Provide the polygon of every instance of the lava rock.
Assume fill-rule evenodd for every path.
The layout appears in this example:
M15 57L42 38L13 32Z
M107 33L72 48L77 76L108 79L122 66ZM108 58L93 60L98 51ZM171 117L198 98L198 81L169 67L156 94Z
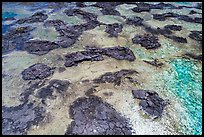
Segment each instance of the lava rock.
M28 103L26 102L17 106L12 107L2 106L2 134L5 135L25 135L30 128L34 125L38 125L44 118L43 113L44 115L45 110L41 107L37 106L36 107L32 104L34 103Z
M184 55L194 59L197 60L202 61L202 54L200 55L196 55L193 53L185 53Z
M195 40L198 41L202 41L202 31L191 31L191 33L189 35L190 38Z
M85 95L88 96L89 96L95 92L96 92L96 89L92 87L93 88L91 88L86 91L85 90Z
M27 18L17 20L16 23L20 24L27 23L43 22L44 22L44 19L45 21L48 17L48 15L47 15L42 12L38 12L36 13L31 16Z
M132 91L133 97L142 100L139 103L139 105L148 115L153 117L154 118L158 118L162 116L162 112L163 112L165 105L166 107L166 102L161 98L159 97L158 93L157 93L154 91L147 90L143 90L139 89L140 90L134 90Z
M70 125L68 127L66 133L65 131L65 135L131 135L132 133L132 129L129 124L129 121L118 112L109 104L105 102L100 98L96 96L91 96L87 98L83 97L79 98L73 102L73 103L70 107L69 112L69 116L75 121L72 121Z
M199 13L193 10L192 9L189 13L190 15L194 14L198 14Z
M54 42L52 42L44 40L30 40L29 42L28 40L25 44L23 49L27 51L28 53L33 54L39 55L43 55L49 52L49 51L60 47L59 45Z
M134 70L128 70L124 69L116 72L111 73L113 72L108 72L102 75L98 78L93 80L94 83L107 83L105 82L110 83L114 83L114 85L120 86L122 77L136 73L138 73Z
M174 25L167 25L163 27L166 29L176 31L181 31L182 30L182 26Z
M187 39L182 37L175 36L173 35L174 36L164 35L166 37L173 40L174 41L180 43L187 43Z
M126 21L127 24L130 25L140 26L144 24L142 22L145 20L139 17L134 17L132 18L127 18Z
M148 12L152 9L150 9L150 4L144 3L142 2L138 2L140 3L136 3L137 7L133 8L132 11L137 12Z
M68 67L75 66L79 63L85 61L100 61L104 60L103 56L101 55L105 55L119 60L123 60L134 61L135 59L135 57L133 53L129 48L125 47L116 47L104 48L88 47L87 45L86 50L87 51L80 51L66 55L65 57L66 59L65 66Z
M164 64L160 62L156 59L152 60L154 61L150 61L142 60L145 62L156 67L159 67L164 65Z
M54 99L57 97L53 95L53 92L60 93L58 94L62 95L63 98L65 94L68 89L68 87L69 87L71 83L69 81L63 80L65 81L61 80L54 79L50 81L48 86L45 87L40 89L38 92L38 97L44 100L45 99L49 98L50 99Z
M160 47L162 45L158 42L158 38L156 36L147 34L148 35L142 35L144 36L140 35L135 35L133 39L132 40L133 43L136 44L140 44L141 46L146 48L147 49L156 49Z
M59 67L58 72L61 73L65 71L67 69L64 67Z
M53 68L51 68L48 66L42 63L39 63L35 64L31 66L24 70L21 74L22 74L22 78L25 80L32 80L39 79L43 79L47 77L48 77L54 73Z
M120 16L120 12L116 11L118 10L113 9L109 9L103 8L101 11L103 15L111 15Z
M105 33L106 31L109 35L110 33L109 37L117 37L118 35L118 33L122 32L122 28L123 28L122 24L114 23L115 24L110 24L106 25L106 28Z
M157 14L153 14L153 19L155 19L160 21L164 21L167 19L165 18L174 17L178 17L179 15L174 13L168 12L169 13Z
M125 3L123 2L97 2L97 3L93 5L93 6L105 9L110 9L108 10L112 9L116 9L114 8L119 5Z
M134 54L130 49L126 47L121 47L119 46L117 47L103 48L102 51L103 49L103 53L104 55L120 60L124 60L133 61L137 58L134 56Z

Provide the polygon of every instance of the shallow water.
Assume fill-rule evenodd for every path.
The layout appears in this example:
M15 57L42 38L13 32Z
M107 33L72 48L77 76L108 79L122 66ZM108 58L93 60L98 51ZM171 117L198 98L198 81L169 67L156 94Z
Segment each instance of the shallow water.
M53 74L42 80L44 84L41 88L34 87L33 93L29 96L28 101L45 109L44 115L44 119L36 124L31 123L31 126L22 131L23 134L59 135L64 135L73 120L70 115L69 110L70 105L77 99L83 97L87 97L86 91L93 87L97 90L92 94L101 97L103 101L109 103L122 116L128 120L134 135L202 135L202 60L192 58L184 55L189 52L198 55L202 55L202 43L189 37L191 31L202 31L202 23L187 22L176 18L168 18L164 21L161 21L153 19L153 14L159 14L171 12L181 15L187 15L193 18L195 17L202 18L202 9L195 8L196 2L179 2L169 3L178 6L188 6L180 9L169 9L168 7L163 9L152 9L148 12L142 12L136 13L132 9L138 6L133 3L126 3L118 5L115 8L121 15L105 15L101 12L102 8L95 6L96 2L84 2L85 7L79 7L73 2L69 3L27 2L7 2L2 4L2 33L3 37L13 29L25 26L36 28L31 31L29 40L33 40L57 42L62 39L61 32L57 30L54 26L45 26L43 23L49 20L61 20L68 26L75 26L90 23L82 15L68 16L64 13L64 9L80 9L85 12L91 13L97 16L96 20L101 23L94 28L83 31L74 44L65 48L60 47L53 49L42 55L32 54L22 48L16 47L10 42L9 48L2 45L8 52L2 53L2 107L6 106L10 108L17 106L23 103L20 99L23 92L39 80L24 80L21 73L30 66L37 63L44 63L50 67L54 67ZM111 57L105 56L103 61L87 61L79 62L77 66L65 67L65 55L69 53L74 53L78 51L84 51L86 45L104 48L123 46L129 48L133 53L136 58L134 61L120 60ZM147 49L139 44L133 44L132 39L135 35L143 35L149 32L142 26L127 25L126 18L132 18L135 16L142 18L144 24L154 28L158 27L162 28L167 25L177 25L182 26L182 30L178 31L172 31L172 35L186 38L187 43L180 43L159 34L158 41L162 46L156 49ZM161 98L169 102L165 108L160 118L154 119L145 114L143 110L139 107L139 100L134 98L131 91L136 89L152 90L157 92ZM50 98L46 99L44 104L41 98L38 97L39 91L49 85L50 80L67 80L71 83L63 95L55 93L56 99ZM116 72L124 69L132 69L138 72L129 76L138 82L131 82L127 77L123 77L119 86L112 83L105 83L95 84L93 80L108 72ZM42 12L48 16L43 22L16 24L17 20L32 16L35 12ZM115 23L122 24L122 31L118 33L118 37L110 37L106 30L107 25ZM156 67L143 61L152 61L156 59L163 63L163 66ZM190 15L191 9L199 13ZM65 68L61 73L59 70L60 66ZM3 131L11 130L2 126ZM19 37L17 35L14 41L18 42ZM14 37L9 37L8 41L12 39ZM148 2L151 4L159 4L155 3Z

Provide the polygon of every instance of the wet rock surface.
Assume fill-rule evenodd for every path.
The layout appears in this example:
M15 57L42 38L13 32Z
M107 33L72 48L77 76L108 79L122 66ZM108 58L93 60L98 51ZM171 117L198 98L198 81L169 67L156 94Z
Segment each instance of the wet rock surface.
M149 12L150 10L149 6L141 5L138 7L136 7L132 9L133 11L138 13L141 12Z
M120 16L120 12L116 11L118 10L112 9L107 9L105 8L101 10L102 14L105 15L111 15Z
M139 73L137 71L133 70L128 70L124 69L116 72L108 72L102 75L98 78L93 80L94 83L114 83L114 85L120 86L122 78L126 76L131 75L135 73Z
M166 29L167 29L175 31L181 31L182 30L182 26L174 25L167 25L163 27Z
M180 43L187 43L187 39L185 38L172 35L173 36L167 35L163 35L166 37L173 40L174 41Z
M128 120L119 113L109 104L105 102L100 98L96 96L91 96L87 98L83 97L79 98L73 102L73 103L70 107L69 112L70 118L74 119L68 127L66 132L65 135L130 135L132 134L131 130L133 129L128 125Z
M169 13L157 14L153 14L153 19L155 19L160 21L164 21L167 19L165 18L174 17L178 17L179 15L174 13L168 12Z
M132 40L133 43L136 44L140 44L141 46L146 48L147 49L156 49L160 47L162 45L158 42L158 38L156 36L148 34L144 35L135 35L133 39Z
M162 116L162 112L163 112L165 105L166 107L166 102L161 98L159 97L158 93L154 92L156 91L144 90L140 89L138 90L134 90L132 91L133 97L141 100L139 104L139 105L142 109L143 110L149 115L154 118L158 118Z
M31 16L27 18L17 20L16 23L20 24L27 23L43 22L44 22L44 19L45 21L48 17L48 15L47 15L42 12L38 12L36 13L35 13Z
M30 126L37 125L44 119L43 113L46 111L41 107L37 106L36 105L35 107L33 103L28 103L26 102L22 104L21 105L12 107L2 106L2 134L5 135L24 135L28 132L26 131L32 127Z
M197 55L193 53L185 53L184 55L188 57L192 58L196 60L202 61L202 53L201 55Z
M25 42L32 38L32 36L30 34L31 31L35 29L34 28L27 26L25 27L12 28L3 35L2 36L2 53L7 53L16 49L19 50L23 50L23 49Z
M33 54L39 55L43 55L49 52L49 51L60 47L59 45L54 42L47 41L43 40L32 40L25 42L23 49L24 51L25 49L28 53Z
M109 35L109 37L117 37L118 35L118 33L122 32L122 28L123 28L122 24L115 23L113 24L108 24L106 27L105 33L106 31Z
M130 25L140 26L144 24L141 23L145 20L139 17L134 17L132 18L127 18L126 21L127 24Z
M60 80L54 79L50 81L48 86L41 88L38 92L38 97L42 99L43 100L47 99L47 98L51 99L55 99L57 97L53 95L53 92L55 92L61 95L63 96L61 97L63 97L68 89L68 88L71 83L69 81L65 80Z
M32 80L39 79L43 79L47 77L48 77L54 73L53 69L55 68L52 68L42 63L38 63L33 65L32 65L26 69L20 74L22 74L22 78L25 80Z
M190 38L195 40L198 41L202 41L202 31L191 31L191 33L189 35Z
M65 65L67 67L75 66L79 63L85 61L100 61L104 60L103 56L101 55L105 55L119 60L123 60L134 61L135 59L135 57L133 53L129 48L125 47L117 47L103 48L99 48L86 46L86 51L81 51L69 54L65 56L66 60Z

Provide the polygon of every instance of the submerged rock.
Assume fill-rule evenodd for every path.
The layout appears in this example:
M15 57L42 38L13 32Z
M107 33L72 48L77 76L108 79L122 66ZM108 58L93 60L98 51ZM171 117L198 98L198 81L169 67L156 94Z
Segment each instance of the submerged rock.
M30 128L34 125L38 125L44 118L43 114L45 111L42 107L36 106L36 107L32 104L34 103L30 103L24 102L26 103L21 104L18 106L11 107L3 106L2 109L2 134L5 135L25 135Z
M163 35L166 37L171 39L176 42L181 43L187 43L187 39L185 38L172 35L173 36L167 35Z
M142 22L145 20L139 17L134 17L132 18L127 18L126 21L127 24L130 25L140 26L144 24Z
M101 55L105 55L119 60L123 60L134 61L135 59L135 57L133 53L129 48L125 47L116 47L104 48L88 47L87 45L86 50L87 51L80 51L66 55L65 57L66 59L65 66L68 67L75 66L79 63L85 61L100 61L104 60L103 56Z
M120 16L120 12L116 11L118 10L113 9L109 9L103 8L101 11L103 15L111 15Z
M137 71L133 70L128 70L124 69L116 72L111 73L113 72L108 72L102 75L98 78L93 80L94 83L107 83L105 82L110 83L114 83L114 85L120 86L122 77L136 73L138 73Z
M165 106L166 106L166 102L161 98L159 97L158 93L157 93L154 91L147 90L143 90L139 89L140 90L134 90L132 91L133 97L141 100L139 104L140 107L149 115L155 118L161 117Z
M25 44L23 49L27 51L29 53L39 55L43 55L47 53L51 50L58 48L59 48L59 45L54 42L52 42L44 40L29 40L31 41L27 41Z
M174 25L167 25L163 27L166 29L167 29L175 31L181 31L182 30L182 26Z
M164 21L167 19L165 18L174 17L178 17L179 15L174 13L168 12L169 13L157 14L153 14L153 19L155 19L160 21Z
M197 60L202 61L202 54L200 55L196 55L193 53L185 53L184 55L194 59Z
M109 104L105 102L100 98L96 96L91 96L87 98L83 97L79 98L73 102L73 103L70 107L69 112L70 118L74 119L68 127L66 132L65 135L131 135L132 133L132 129L129 124L129 121L119 113Z
M159 67L165 65L161 62L160 62L156 59L152 60L154 61L150 61L142 60L145 62L156 67Z
M38 97L44 100L48 98L51 99L55 99L55 95L54 97L53 92L55 92L61 95L62 95L63 98L65 94L68 89L68 88L71 83L69 81L63 80L65 81L61 80L54 79L50 81L48 86L45 87L40 89L38 92Z
M147 34L145 35L141 36L143 35L135 35L133 39L132 40L133 43L136 44L140 44L141 46L146 48L147 49L156 49L160 47L162 45L158 42L158 38L156 36Z
M108 24L106 27L105 33L106 32L110 34L109 37L117 37L118 35L118 33L122 32L122 28L123 28L122 24L115 23L113 24Z
M148 12L152 9L149 8L149 6L139 6L134 8L131 10L138 13L139 12Z
M48 66L42 63L39 63L35 64L31 66L24 70L21 74L22 74L22 78L25 80L32 80L39 79L43 79L47 77L48 77L54 73L53 68L51 68Z
M191 33L189 35L190 38L195 40L198 41L202 41L202 31L191 31Z
M35 13L31 16L27 18L17 20L16 23L20 24L27 23L43 22L44 22L44 19L45 21L48 17L48 15L47 15L42 12L38 12L36 13Z

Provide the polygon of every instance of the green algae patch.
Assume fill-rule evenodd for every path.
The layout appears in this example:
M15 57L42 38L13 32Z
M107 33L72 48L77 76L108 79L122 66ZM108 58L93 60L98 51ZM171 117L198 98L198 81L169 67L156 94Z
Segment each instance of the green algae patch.
M182 129L183 134L190 134L201 135L202 133L202 68L199 68L198 64L190 60L184 59L174 59L170 61L170 65L172 66L172 70L170 70L168 75L172 75L172 79L170 79L166 80L166 88L176 96L181 101L186 112L185 114L182 114L185 119L186 117L186 123L182 123L181 127Z
M125 21L122 17L118 16L110 15L104 15L102 16L98 16L97 20L103 23L108 24L120 23L124 23Z

